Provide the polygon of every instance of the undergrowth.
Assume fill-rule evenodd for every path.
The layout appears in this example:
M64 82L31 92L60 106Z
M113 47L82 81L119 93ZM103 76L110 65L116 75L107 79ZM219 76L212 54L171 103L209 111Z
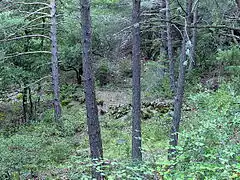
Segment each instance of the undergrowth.
M104 151L104 160L100 161L97 168L104 174L107 179L152 179L156 178L173 179L239 179L240 167L240 132L240 97L232 86L226 84L217 91L204 91L188 96L186 103L191 107L191 111L184 111L179 140L178 153L177 159L170 162L167 159L168 141L168 135L171 123L171 118L168 114L164 115L156 114L150 119L142 121L143 153L144 160L142 164L133 164L129 160L131 156L131 117L128 116L124 119L115 119L109 115L101 116L100 120L102 125L102 135ZM65 107L62 119L63 123L62 127L57 126L52 120L52 111L45 112L42 121L28 125L22 126L15 132L11 133L1 132L0 139L0 177L7 179L30 179L35 177L53 179L90 179L92 165L89 159L88 139L85 118L86 120L84 107L76 105L69 108Z

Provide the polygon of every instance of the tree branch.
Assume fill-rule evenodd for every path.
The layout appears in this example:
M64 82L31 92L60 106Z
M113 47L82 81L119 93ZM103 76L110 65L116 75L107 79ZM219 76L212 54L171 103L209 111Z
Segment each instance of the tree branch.
M41 2L34 2L30 3L24 2L11 2L17 4L30 5L43 5L48 7L51 8L49 4Z
M27 38L39 38L37 37L45 38L51 40L51 38L47 36L39 34L36 34L32 35L28 35L17 37L15 37L10 39L6 39L0 40L0 42L6 42L16 40Z
M19 10L19 12L27 13L28 14L25 18L27 19L28 18L32 15L39 14L48 16L46 15L50 15L50 14L42 12L39 12L46 9L48 9L48 7L43 7L33 12L23 11Z
M50 54L51 56L51 52L49 51L33 51L31 52L25 52L12 54L8 54L8 55L2 58L3 59L8 59L20 56L34 54L42 54L40 53L45 54Z
M186 15L187 13L183 7L182 6L180 2L178 1L180 0L177 0L177 2L181 9Z

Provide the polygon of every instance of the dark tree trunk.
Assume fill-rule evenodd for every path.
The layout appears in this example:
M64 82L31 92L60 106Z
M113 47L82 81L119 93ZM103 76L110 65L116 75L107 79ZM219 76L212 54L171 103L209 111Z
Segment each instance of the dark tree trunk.
M165 28L166 23L163 24L163 29L161 29L160 34L161 40L162 42L160 48L160 53L161 57L165 58L167 54L167 41L166 26ZM160 16L161 19L166 19L166 4L165 0L159 0Z
M133 161L141 161L142 159L141 144L141 89L140 78L141 74L140 55L140 5L141 1L139 0L133 0L132 22L133 26L132 32L133 36L132 60L132 65L133 75L132 79L133 93L133 97L132 102L133 100L132 121L132 157Z
M26 123L28 120L27 114L28 110L27 97L27 88L24 84L24 86L22 94L23 95L22 98L23 114L23 117L22 124Z
M174 159L176 156L176 147L178 144L178 136L181 118L181 112L184 94L185 79L185 75L187 63L186 52L186 46L188 34L188 30L187 26L189 25L190 17L190 10L189 5L188 3L192 0L187 0L188 2L186 8L187 8L187 12L185 20L185 26L183 30L183 36L182 45L181 56L179 64L179 71L177 87L176 95L174 99L174 112L172 121L172 125L170 135L170 146L168 159Z
M179 67L179 74L177 86L177 90L176 95L174 99L174 112L172 121L172 125L170 135L170 146L171 146L169 150L169 159L174 159L172 158L176 157L176 150L175 148L178 144L178 135L181 117L181 111L184 93L185 77L185 72L186 68L184 63L186 60L186 44L186 35L184 35L182 43L182 49Z
M166 2L166 17L167 25L166 23L167 29L167 43L168 51L169 67L170 84L171 89L174 94L176 94L176 90L175 77L175 70L174 72L175 66L175 61L173 55L172 37L172 30L170 22L169 22L171 18L170 7L169 0L165 0Z
M161 45L160 48L160 61L162 68L161 66L160 75L161 77L159 78L163 78L165 75L166 71L165 64L165 60L167 57L167 40L166 27L166 23L161 24L163 25L163 29L160 30ZM166 15L165 11L166 9L166 5L165 0L160 0L159 2L160 18L162 19L166 19Z
M37 86L37 104L40 109L40 104L42 92L41 93L42 90L41 83L38 83Z
M56 2L55 0L51 0L51 43L52 61L52 77L53 95L54 114L55 120L56 121L58 122L61 116L61 108L59 94L60 90L59 83L59 69L57 53L57 32L56 13Z
M103 152L101 135L100 126L98 115L97 103L96 102L94 82L93 75L91 57L91 41L92 35L91 28L90 5L90 4L89 0L81 0L81 18L82 22L81 23L82 27L83 53L83 77L85 96L86 101L87 119L89 141L91 156L92 160L95 162L98 160L103 158ZM96 168L93 168L93 178L100 179L102 178L100 172L97 172Z
M235 0L237 5L238 10L240 10L240 0Z
M193 18L192 13L193 4L193 0L186 0L186 17L188 25L191 25L192 19Z
M34 120L34 108L32 98L31 89L32 88L28 87L28 97L30 106L29 113L29 118L30 120Z

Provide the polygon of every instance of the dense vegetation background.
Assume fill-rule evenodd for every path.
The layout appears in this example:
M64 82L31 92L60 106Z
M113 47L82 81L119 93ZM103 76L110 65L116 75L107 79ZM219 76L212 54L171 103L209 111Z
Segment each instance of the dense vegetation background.
M88 14L85 4L90 1L50 0L23 0L1 0L0 6L0 179L93 179L151 179L240 179L240 46L240 1L236 0L225 1L191 0L142 0L140 12L136 14L139 1L119 0L94 0L90 2L92 35L89 39L84 37ZM139 102L132 103L132 94L141 93L141 133L137 143L141 143L141 148L132 143L133 127L132 115L139 112L130 110ZM103 147L102 151L92 152L91 125L99 121L101 132L96 147ZM87 89L87 67L93 71L94 78L92 90ZM92 110L96 104L98 111L93 121L89 121L89 111L84 104ZM141 88L131 79L140 73ZM91 40L91 47L86 50L87 40ZM138 48L137 43L140 43L140 52L132 47ZM84 98L93 95L96 92L96 98ZM91 58L85 58L89 51ZM139 154L131 154L139 149Z

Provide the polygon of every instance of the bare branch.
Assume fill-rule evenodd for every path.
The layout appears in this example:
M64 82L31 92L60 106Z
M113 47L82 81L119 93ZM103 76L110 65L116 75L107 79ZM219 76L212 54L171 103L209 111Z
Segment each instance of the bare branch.
M38 28L32 28L34 27L46 25L52 25L49 23L38 23L40 24L36 24L29 26L26 27L25 25L17 29L18 30L13 33L9 35L8 35L6 39L10 38L15 35L21 30L32 29L30 28L36 29Z
M33 12L23 11L19 10L19 12L27 13L28 15L25 17L26 19L33 15L37 14L46 15L46 16L50 15L50 14L42 12L41 11L49 8L47 7L43 7Z
M13 2L16 4L30 5L42 5L46 6L50 8L50 5L46 3L40 2L34 2L30 3L24 2Z
M181 9L186 15L187 13L179 1L180 0L177 0L177 2Z
M51 56L51 52L49 51L34 51L30 52L25 52L19 53L9 54L2 59L8 59L16 57L25 55L38 54L50 54Z
M39 38L37 37L45 38L51 40L51 38L47 36L39 34L36 34L32 35L28 35L17 37L15 37L10 39L6 39L0 40L0 42L6 42L16 40L27 38Z

